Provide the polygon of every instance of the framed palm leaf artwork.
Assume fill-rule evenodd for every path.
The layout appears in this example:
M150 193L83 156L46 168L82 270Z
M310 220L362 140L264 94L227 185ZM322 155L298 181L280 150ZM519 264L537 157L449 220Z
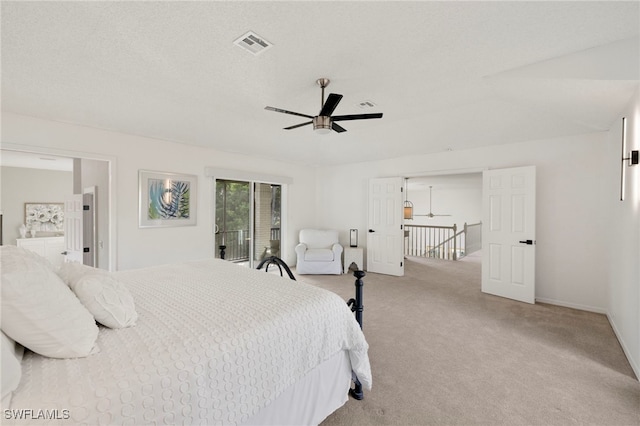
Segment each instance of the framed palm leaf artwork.
M139 175L139 227L158 227L187 226L196 224L197 176L181 174L140 170Z

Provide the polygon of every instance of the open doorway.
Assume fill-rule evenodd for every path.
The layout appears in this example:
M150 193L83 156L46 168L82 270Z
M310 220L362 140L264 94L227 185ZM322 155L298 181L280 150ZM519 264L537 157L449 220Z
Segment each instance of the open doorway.
M3 244L17 245L22 238L20 228L26 222L25 211L25 204L35 202L49 204L63 204L67 198L75 194L82 194L87 188L91 188L91 202L94 208L92 215L93 224L91 225L93 241L87 240L93 252L90 263L102 269L115 270L115 244L112 244L114 232L114 211L111 180L113 163L113 159L96 158L89 154L68 153L49 149L32 149L3 143L0 158L0 164L2 180L2 195L0 208L3 213ZM64 238L64 231L58 235L47 235L34 227L34 238ZM51 254L53 261L62 262L62 251L56 248ZM33 246L38 240L25 241ZM33 238L29 232L26 238ZM52 247L57 247L53 241ZM41 231L47 227L40 227Z
M405 201L411 211L405 215L405 256L411 256L452 260L481 261L482 173L477 172L407 177L405 183Z
M413 217L404 220L405 231L409 230L408 241L419 248L417 253L409 251L410 255L427 258L436 257L443 251L453 251L452 261L467 258L482 249L482 254L474 259L479 273L482 292L529 303L535 303L535 205L536 171L535 166L523 166L512 168L486 170L476 176L466 173L461 176L444 175L407 178L407 205L411 207ZM432 240L412 234L413 228L446 228L442 221L456 222L456 218L473 213L475 205L477 216L466 216L465 223L469 220L474 222L477 218L487 223L480 222L479 233L480 238L472 249L464 242L457 243L454 231L443 239ZM428 212L424 213L417 204L421 197L415 195L420 189L415 186L412 194L409 184L412 180L429 187ZM472 190L476 196L450 197L456 186ZM436 208L434 188L450 186L449 194L445 191L439 191L441 202ZM440 221L439 225L412 225L421 218L425 220ZM467 182L471 179L477 183L458 185L459 181ZM477 203L468 203L475 198ZM454 244L452 249L449 244L451 240Z

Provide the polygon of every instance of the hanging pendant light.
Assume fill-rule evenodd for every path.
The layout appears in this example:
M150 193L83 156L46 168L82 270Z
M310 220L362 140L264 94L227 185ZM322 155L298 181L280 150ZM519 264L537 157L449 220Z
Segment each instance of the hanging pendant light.
M405 178L405 190L404 213L404 219L413 219L413 203L408 200L408 178Z

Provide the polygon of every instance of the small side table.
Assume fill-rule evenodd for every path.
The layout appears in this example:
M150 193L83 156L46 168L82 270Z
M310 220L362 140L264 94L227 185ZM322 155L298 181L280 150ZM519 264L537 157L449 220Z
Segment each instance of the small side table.
M364 270L363 259L363 249L356 247L345 247L344 252L343 271L345 274L349 272L349 266L354 262L359 270Z

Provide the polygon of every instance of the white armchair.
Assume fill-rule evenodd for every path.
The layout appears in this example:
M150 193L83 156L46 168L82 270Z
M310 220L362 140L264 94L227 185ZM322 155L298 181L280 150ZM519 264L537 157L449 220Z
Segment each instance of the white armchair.
M295 248L297 256L297 263L296 270L298 274L336 274L338 275L342 273L342 266L341 257L343 249L338 240L338 231L334 230L326 230L304 229L299 232L299 243Z

